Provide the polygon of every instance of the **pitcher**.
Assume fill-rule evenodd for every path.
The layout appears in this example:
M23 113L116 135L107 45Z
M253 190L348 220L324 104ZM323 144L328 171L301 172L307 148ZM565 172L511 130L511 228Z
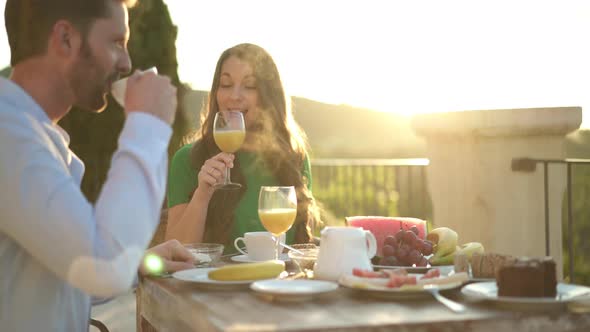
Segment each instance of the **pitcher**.
M368 270L372 270L371 259L376 253L377 248L375 236L369 231L366 231L361 228L351 227L327 227L322 230L319 255L314 270L314 278L337 281L341 274L352 274L353 267Z

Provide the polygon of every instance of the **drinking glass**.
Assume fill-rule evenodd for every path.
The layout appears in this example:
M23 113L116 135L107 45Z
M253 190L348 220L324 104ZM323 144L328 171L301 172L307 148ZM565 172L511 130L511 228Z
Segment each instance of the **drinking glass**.
M238 111L220 111L216 113L214 121L213 134L215 142L221 151L228 153L235 153L242 145L244 141L246 132L244 118L242 112ZM223 182L215 185L215 189L220 189L229 190L238 189L242 186L240 184L231 182L230 175L230 169L226 167L226 174Z
M276 248L275 259L279 259L281 250L280 240L280 236L291 228L295 220L297 212L297 198L294 186L262 186L259 194L258 213L261 221L266 230L273 234L276 244Z

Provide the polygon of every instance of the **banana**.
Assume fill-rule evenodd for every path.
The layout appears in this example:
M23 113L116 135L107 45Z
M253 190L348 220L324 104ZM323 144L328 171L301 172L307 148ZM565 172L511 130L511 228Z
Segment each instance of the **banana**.
M284 261L278 260L271 260L262 262L248 263L229 265L213 270L208 273L208 277L213 280L224 281L258 280L263 279L269 279L277 277L282 272L285 270L285 265Z
M443 256L438 255L434 255L429 259L430 265L449 265L454 264L454 260L455 256L461 254L465 255L469 259L471 259L472 255L476 253L480 254L484 253L484 248L482 244L478 242L470 242L464 244L460 246L456 246L454 251Z
M482 244L478 242L470 242L462 245L459 247L461 248L456 251L456 254L462 254L466 255L468 259L471 259L472 255L476 253L481 254L485 253L484 252L484 248Z
M448 255L456 251L458 240L458 234L453 230L447 227L440 227L434 229L427 234L427 239L435 244L434 249L434 257L443 257Z
M450 265L454 264L454 259L456 252L457 251L454 251L444 256L438 256L434 255L429 259L429 263L434 266L435 265Z

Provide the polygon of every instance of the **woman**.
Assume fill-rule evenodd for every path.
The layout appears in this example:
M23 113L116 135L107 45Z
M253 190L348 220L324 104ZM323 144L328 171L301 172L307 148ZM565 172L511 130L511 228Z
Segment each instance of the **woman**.
M169 215L166 235L167 239L174 238L184 243L199 242L223 243L229 251L233 251L233 240L248 231L265 231L257 214L258 195L261 186L294 186L297 192L298 210L295 223L287 233L287 243L306 243L312 238L311 225L319 220L318 208L311 194L312 181L311 170L306 148L305 135L294 120L287 103L285 94L277 68L271 56L261 47L251 44L240 44L224 51L218 60L206 108L201 117L201 128L196 141L181 148L173 157L170 168L168 196ZM241 149L234 155L221 152L213 138L213 121L216 113L221 110L238 110L243 113L246 126L246 137ZM243 185L239 190L215 190L214 185L223 181L226 167L230 167L232 181Z

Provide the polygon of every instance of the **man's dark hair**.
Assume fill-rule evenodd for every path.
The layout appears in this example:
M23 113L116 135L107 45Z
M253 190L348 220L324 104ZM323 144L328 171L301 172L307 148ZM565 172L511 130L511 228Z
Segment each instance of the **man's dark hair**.
M5 10L5 22L8 39L11 51L11 65L13 66L26 59L35 56L44 54L47 49L49 36L55 23L62 19L70 22L85 36L95 19L109 17L109 2L114 1L124 2L129 8L135 4L136 0L7 0Z

